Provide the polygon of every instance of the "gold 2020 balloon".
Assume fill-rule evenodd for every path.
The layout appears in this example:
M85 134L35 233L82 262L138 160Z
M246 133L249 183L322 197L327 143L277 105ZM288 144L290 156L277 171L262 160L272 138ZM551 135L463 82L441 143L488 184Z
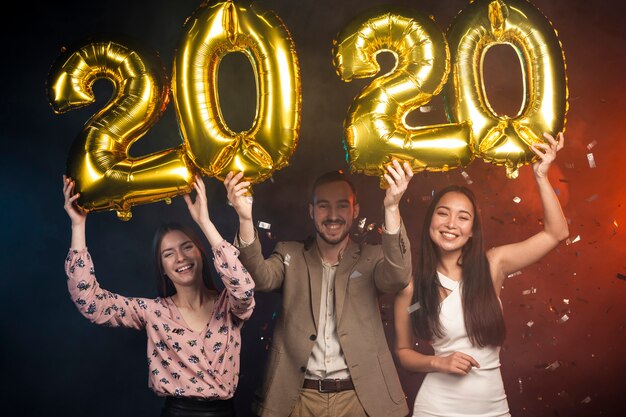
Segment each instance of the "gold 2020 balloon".
M223 180L229 171L243 171L246 180L257 183L267 179L274 171L286 166L296 146L300 124L301 93L299 69L294 45L286 28L275 14L254 5L245 7L228 1L211 4L204 4L188 19L175 59L172 85L180 130L187 146L190 158L206 174ZM243 52L251 62L257 82L257 109L252 127L246 132L233 132L226 124L220 111L217 82L218 69L221 59L230 52Z
M471 120L475 151L484 161L506 166L506 175L510 178L517 177L519 167L536 159L529 145L544 140L541 133L546 132L554 135L563 129L567 110L567 84L564 55L556 33L547 19L537 8L524 0L476 0L459 13L448 30L447 37L451 50L452 75L444 93L452 119L458 121ZM513 47L521 62L524 81L524 100L520 111L515 117L499 116L491 108L483 87L482 63L488 48L500 44L507 44Z
M129 157L128 151L131 145L149 130L165 110L169 89L163 67L156 57L114 42L89 42L83 46L69 51L53 66L48 83L48 93L54 112L61 113L95 102L91 86L98 78L105 78L111 81L114 87L114 97L99 111L89 119L73 144L67 160L67 175L76 180L76 191L81 193L78 204L87 211L116 210L120 219L127 220L131 217L130 209L132 205L166 199L190 191L193 174L186 159L184 146L169 149L138 158Z
M333 63L338 74L344 81L351 81L353 77L371 77L380 70L375 56L382 51L392 52L396 59L396 67L390 72L380 76L370 83L353 102L344 124L347 155L352 171L382 177L386 166L393 158L409 162L414 172L425 170L440 171L466 165L471 162L473 153L470 144L470 131L467 123L443 124L413 128L406 125L404 120L407 113L427 103L440 92L449 72L449 50L444 34L430 18L413 12L386 10L367 12L357 17L342 30L334 42Z

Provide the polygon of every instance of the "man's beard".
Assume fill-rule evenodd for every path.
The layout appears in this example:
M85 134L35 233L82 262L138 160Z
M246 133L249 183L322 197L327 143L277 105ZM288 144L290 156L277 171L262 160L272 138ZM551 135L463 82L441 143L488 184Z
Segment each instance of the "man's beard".
M339 237L334 239L330 239L327 237L316 227L316 231L318 236L325 242L331 245L335 245L340 243L344 241L344 240L350 233L351 225L349 225L345 224L347 223L342 221L343 225L347 225L348 227L346 227L346 231Z

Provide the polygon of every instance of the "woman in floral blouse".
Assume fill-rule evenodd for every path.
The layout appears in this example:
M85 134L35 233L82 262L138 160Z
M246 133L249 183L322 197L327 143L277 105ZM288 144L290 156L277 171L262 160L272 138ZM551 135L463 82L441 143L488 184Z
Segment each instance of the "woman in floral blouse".
M238 258L239 251L224 240L209 218L205 187L201 178L197 178L194 186L198 194L194 203L188 195L183 196L192 217L204 233L212 248L215 266L226 289L218 293L211 280L208 262L201 245L190 230L178 224L166 224L157 230L154 241L155 257L159 282L159 298L154 299L125 297L102 289L96 279L91 257L87 250L85 232L86 214L76 203L79 194L73 194L74 180L63 177L64 207L71 220L72 229L71 248L65 262L69 292L79 311L93 323L114 327L120 326L146 330L150 388L157 394L167 397L161 417L180 416L204 416L229 417L235 415L232 397L238 384L242 324L251 316L254 306L254 283Z

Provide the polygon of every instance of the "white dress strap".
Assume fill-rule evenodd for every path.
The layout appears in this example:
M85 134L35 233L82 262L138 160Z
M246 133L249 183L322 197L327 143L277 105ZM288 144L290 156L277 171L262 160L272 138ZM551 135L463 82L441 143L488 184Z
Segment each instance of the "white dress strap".
M438 277L441 285L446 289L450 291L453 291L457 289L460 281L456 281L448 277L441 273L441 272L437 271Z

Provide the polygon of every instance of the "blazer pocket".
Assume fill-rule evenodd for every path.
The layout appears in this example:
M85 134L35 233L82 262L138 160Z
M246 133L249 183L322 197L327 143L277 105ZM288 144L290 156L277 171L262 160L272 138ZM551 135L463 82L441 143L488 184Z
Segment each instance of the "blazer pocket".
M400 383L396 368L390 353L386 353L382 355L378 355L378 359L390 398L397 404L399 404L406 401L405 394Z

